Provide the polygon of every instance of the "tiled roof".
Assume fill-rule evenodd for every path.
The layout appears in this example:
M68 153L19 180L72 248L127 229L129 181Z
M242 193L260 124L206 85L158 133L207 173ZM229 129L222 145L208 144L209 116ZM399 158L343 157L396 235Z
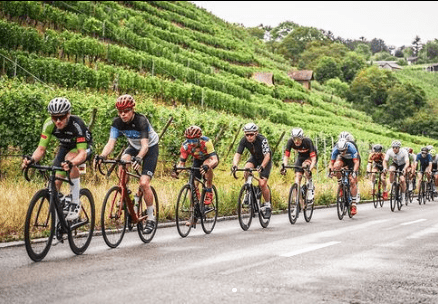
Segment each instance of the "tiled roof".
M313 80L313 71L311 70L303 70L299 71L290 71L288 74L288 76L295 80Z

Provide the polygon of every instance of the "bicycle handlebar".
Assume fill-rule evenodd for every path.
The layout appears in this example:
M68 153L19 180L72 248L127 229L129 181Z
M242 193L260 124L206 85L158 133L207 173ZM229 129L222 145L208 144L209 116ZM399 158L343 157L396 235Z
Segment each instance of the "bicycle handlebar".
M122 166L126 169L126 165L131 164L134 162L132 161L127 161L120 159L113 159L105 160L107 159L102 159L101 161L97 163L98 170L102 175L106 175L108 178L112 171L108 171L108 173L106 174L102 171L101 164L104 163L114 164L118 164ZM141 174L137 171L139 170L134 170L138 176L137 176L138 178ZM128 173L129 175L136 176L136 175L129 173Z
M291 165L286 165L286 167L283 163L282 165L282 169L289 169L287 168L295 169L301 169L306 171L310 171L309 168L310 167L306 167Z
M54 166L47 166L39 165L32 163L31 163L25 168L24 172L24 176L27 181L30 182L31 180L28 174L28 172L30 168L34 168L41 171L53 171L51 172L58 171L62 171L67 172L67 178L65 178L55 177L58 179L67 182L71 185L73 185L73 184L70 177L70 170L65 171L62 167ZM28 155L27 157L26 155L25 157L29 159Z

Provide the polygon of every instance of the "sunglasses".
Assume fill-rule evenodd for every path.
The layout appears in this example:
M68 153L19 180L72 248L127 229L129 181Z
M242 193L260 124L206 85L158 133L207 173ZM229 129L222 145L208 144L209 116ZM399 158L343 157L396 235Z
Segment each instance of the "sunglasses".
M64 121L62 120L66 119L68 114L63 114L65 115L57 116L51 116L52 120L55 122L60 121Z
M132 112L132 108L128 108L130 109L118 110L119 115L120 114L126 114L130 112L131 110Z
M245 136L247 137L251 137L255 136L255 133L246 133Z
M197 138L193 139L186 139L187 143L190 144L195 144L199 143L199 139Z

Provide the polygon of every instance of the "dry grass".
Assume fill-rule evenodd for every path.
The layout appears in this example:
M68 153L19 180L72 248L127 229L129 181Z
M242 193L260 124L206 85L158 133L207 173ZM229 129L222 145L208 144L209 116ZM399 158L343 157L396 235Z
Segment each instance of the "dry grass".
M2 198L0 202L0 242L10 241L23 239L23 233L25 218L29 202L35 193L44 186L44 181L28 182L21 178L0 180L0 187L2 191ZM214 182L218 189L220 201L219 215L229 215L236 214L236 205L238 194L244 182L240 171L239 179L235 180L230 173L229 169L225 164L215 170ZM188 175L181 174L179 179L175 180L163 174L153 179L152 184L156 190L160 205L160 221L174 221L175 205L179 191L186 182ZM273 206L274 210L287 210L287 202L290 186L294 179L294 173L290 169L286 176L281 176L275 167L271 173L269 184L271 188ZM95 200L96 216L96 225L99 226L102 203L106 193L111 187L117 183L115 176L110 180L106 180L101 176L96 179L94 172L88 172L81 180L81 186L90 190ZM315 197L316 205L328 205L334 203L337 184L335 179L330 180L321 173L315 179L316 190ZM370 182L362 179L359 183L362 200L370 198ZM131 181L130 189L136 190L135 181ZM68 192L68 188L65 184L61 191L64 193Z

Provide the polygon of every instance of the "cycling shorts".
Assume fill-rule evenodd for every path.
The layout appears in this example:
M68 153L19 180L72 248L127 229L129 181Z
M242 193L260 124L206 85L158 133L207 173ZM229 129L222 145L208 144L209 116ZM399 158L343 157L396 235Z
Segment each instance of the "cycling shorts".
M311 158L305 155L301 155L299 153L296 161L294 165L298 167L302 167L302 164L307 160L311 161ZM299 172L303 173L304 171L303 169L295 168L295 172ZM316 156L316 163L318 160L318 156Z
M265 168L264 169L260 174L260 177L263 178L268 179L269 177L272 166L272 161L269 161ZM256 159L252 156L246 161L253 164L255 168L256 168L261 165L261 161L260 163L256 161Z
M153 176L156 168L158 159L159 151L158 144L155 145L150 147L149 148L147 153L143 158L143 163L141 175L146 175L150 177L152 179ZM127 154L133 157L137 156L140 150L136 149L132 146L130 145L123 153L124 155Z
M193 167L201 167L205 161L205 160L198 159L194 158L193 161ZM199 179L201 179L201 174L199 170L196 170L195 173L195 177ZM217 165L213 167L210 168L213 169L217 167ZM218 160L219 162L219 158L218 156Z

